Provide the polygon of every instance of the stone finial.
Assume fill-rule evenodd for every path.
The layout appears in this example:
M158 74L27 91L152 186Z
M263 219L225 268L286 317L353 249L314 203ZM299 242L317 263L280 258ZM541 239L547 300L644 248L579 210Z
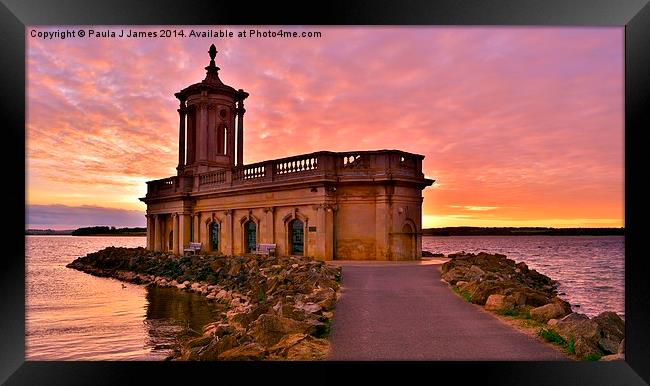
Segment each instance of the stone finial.
M208 52L210 56L211 60L210 65L213 66L215 65L214 60L218 51L217 52L216 47L213 43L210 47Z
M205 83L210 83L219 85L223 84L219 78L218 73L220 68L215 65L215 59L217 51L215 46L213 43L210 47L208 52L211 58L209 66L205 67L206 72L206 78L202 81Z

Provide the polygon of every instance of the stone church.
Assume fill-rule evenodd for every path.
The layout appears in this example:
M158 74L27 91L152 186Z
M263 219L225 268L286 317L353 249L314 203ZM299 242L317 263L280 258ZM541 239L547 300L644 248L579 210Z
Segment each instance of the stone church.
M321 151L249 164L243 164L244 140L244 100L250 95L242 89L236 89L221 82L215 62L216 49L213 44L209 49L210 60L204 80L183 89L174 95L179 101L179 147L177 175L167 178L147 182L147 195L141 199L147 206L147 248L156 251L169 251L179 255L192 242L201 244L201 252L235 255L248 253L256 249L257 244L276 244L276 255L306 255L321 260L414 260L421 256L422 190L435 181L423 177L421 155L395 150L340 152Z

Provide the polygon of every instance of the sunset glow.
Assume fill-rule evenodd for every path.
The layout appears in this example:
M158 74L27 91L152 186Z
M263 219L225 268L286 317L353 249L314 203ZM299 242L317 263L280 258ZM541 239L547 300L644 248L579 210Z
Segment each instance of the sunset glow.
M216 62L222 82L251 93L246 101L244 163L248 163L323 150L335 151L397 149L425 155L423 173L437 182L423 191L423 226L503 226L624 227L624 172L623 27L593 28L322 27L286 27L290 31L321 31L321 38L236 38L237 32L251 27L227 27L235 33L234 38L76 38L47 40L29 35L30 30L55 31L65 27L27 27L27 203L38 215L43 208L96 207L140 212L143 227L145 205L137 199L146 195L146 181L175 175L178 158L178 102L172 94L204 78L210 43L217 46ZM28 225L47 225L46 218L29 217ZM98 217L94 224L60 221L56 224L95 225L106 222ZM91 27L116 32L129 27ZM140 31L159 31L158 27L136 28ZM195 27L195 31L219 29Z

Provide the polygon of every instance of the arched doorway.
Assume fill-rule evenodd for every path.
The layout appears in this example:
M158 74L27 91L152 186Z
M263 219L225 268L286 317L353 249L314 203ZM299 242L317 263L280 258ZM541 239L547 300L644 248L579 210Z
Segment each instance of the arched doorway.
M400 237L400 252L399 250L400 259L405 260L411 260L415 259L415 235L413 227L408 223L407 223L402 226Z
M245 245L245 252L248 253L256 249L256 226L255 222L249 220L244 224L245 238L244 237Z
M211 251L219 251L219 224L215 221L213 221L209 226L209 231L210 247Z
M298 219L293 219L289 224L289 236L291 255L303 255L304 251L304 223Z

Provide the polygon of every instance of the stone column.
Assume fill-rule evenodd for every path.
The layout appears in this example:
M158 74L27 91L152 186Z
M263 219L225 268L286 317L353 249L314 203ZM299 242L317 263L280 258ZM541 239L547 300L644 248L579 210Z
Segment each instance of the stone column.
M239 107L237 110L237 119L238 117L237 126L237 165L239 166L243 165L243 145L244 137L243 133L244 129L243 117L246 110L244 108L244 104L243 100L239 100Z
M181 100L181 107L177 110L179 113L179 159L177 169L180 173L185 165L185 131L186 133L185 121L186 111L184 106L185 102Z
M190 228L192 225L191 220L189 214L179 214L179 222L178 251L182 254L184 249L189 245L190 239Z
M172 217L173 223L173 229L172 252L177 255L179 254L179 215L175 212Z
M273 244L275 243L274 230L275 226L274 217L274 207L267 207L263 209L266 214L265 224L266 226L266 234L264 242Z
M234 118L231 125L227 128L227 153L230 158L231 166L234 166L236 160L235 157L235 135Z
M154 251L158 251L156 252L162 251L162 238L161 215L154 215L154 223L155 221L154 230Z
M147 228L146 235L147 233L146 240L146 249L151 251L153 248L152 237L153 233L151 216L149 215L145 215L147 223Z
M200 228L199 230L200 224L200 213L198 213L193 216L194 221L193 222L193 242L200 242Z

